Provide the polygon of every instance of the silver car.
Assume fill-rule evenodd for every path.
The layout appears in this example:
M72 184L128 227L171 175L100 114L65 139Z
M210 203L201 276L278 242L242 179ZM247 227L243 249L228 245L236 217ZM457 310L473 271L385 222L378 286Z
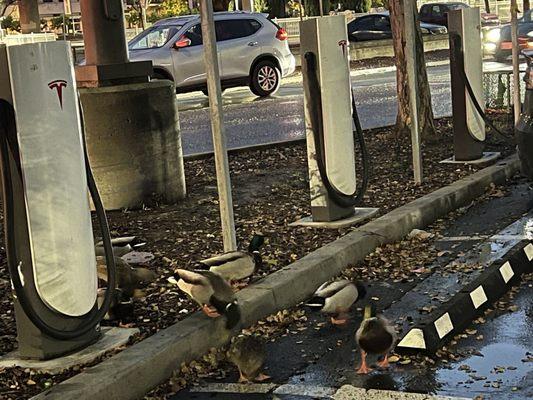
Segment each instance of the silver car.
M295 59L289 49L286 31L267 18L264 14L243 12L221 12L214 15L222 89L238 86L248 86L255 95L263 97L277 92L282 77L292 74L295 69ZM200 20L198 15L174 17L158 21L151 27L141 33L129 42L129 52L131 61L150 60L154 63L154 79L169 79L175 82L177 93L200 90L206 93L206 77Z

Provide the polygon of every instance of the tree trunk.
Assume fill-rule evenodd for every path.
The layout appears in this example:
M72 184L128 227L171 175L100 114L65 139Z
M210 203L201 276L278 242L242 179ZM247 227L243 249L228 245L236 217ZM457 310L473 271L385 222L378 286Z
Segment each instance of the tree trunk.
M407 69L406 62L403 1L401 0L389 0L389 7L396 67L397 90L398 102L398 111L396 123L396 128L398 135L410 134L409 123L410 125L410 112ZM422 139L435 135L433 111L431 104L431 96L425 63L422 35L419 24L417 21L416 38L416 57L418 88L417 93L419 100L419 128Z
M528 0L523 0L523 9L522 11L523 13L529 10L530 8L530 1Z
M40 21L38 4L38 0L20 0L19 4L19 8L21 31L23 34L32 33L40 33Z
M141 26L142 30L148 29L147 28L147 9L141 5L140 8Z
M485 9L486 13L491 13L490 8L490 4L489 0L484 0Z

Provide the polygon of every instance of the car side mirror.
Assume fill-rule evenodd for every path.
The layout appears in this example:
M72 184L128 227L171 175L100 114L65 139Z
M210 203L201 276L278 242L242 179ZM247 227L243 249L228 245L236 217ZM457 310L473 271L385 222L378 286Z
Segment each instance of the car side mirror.
M182 36L174 43L173 48L177 50L178 50L181 48L189 47L191 44L191 40L188 38L184 36Z

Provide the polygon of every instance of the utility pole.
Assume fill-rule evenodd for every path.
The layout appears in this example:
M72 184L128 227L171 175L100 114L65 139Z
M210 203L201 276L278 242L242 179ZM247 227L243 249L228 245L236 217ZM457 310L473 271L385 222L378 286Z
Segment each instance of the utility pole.
M514 117L514 121L516 125L520 116L521 110L520 82L519 71L519 54L518 39L517 18L517 14L518 8L516 0L511 0L511 25L512 47L512 54L513 76L513 95Z
M18 5L19 9L20 19L21 33L25 34L32 33L40 33L40 20L38 4L38 0L20 0Z
M423 179L422 160L420 146L420 138L418 114L418 110L419 106L418 101L417 90L418 84L416 58L416 23L415 14L416 0L405 0L404 5L404 24L406 44L405 49L407 64L409 99L409 104L411 124L410 124L412 147L412 156L413 162L414 180L416 184L421 184Z
M204 50L204 58L207 77L207 85L210 108L211 125L215 159L217 182L224 249L224 252L235 251L237 247L233 210L228 158L226 147L226 139L222 115L222 100L219 71L219 67L215 34L215 27L213 13L213 6L211 0L200 0L201 25Z

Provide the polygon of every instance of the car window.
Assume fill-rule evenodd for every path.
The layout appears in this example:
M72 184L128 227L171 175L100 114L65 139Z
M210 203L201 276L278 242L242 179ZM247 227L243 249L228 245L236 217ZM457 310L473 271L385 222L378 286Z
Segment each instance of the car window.
M192 27L183 35L192 41L190 46L193 46L202 45L203 41L202 37L201 24L197 24Z
M432 12L431 12L433 16L441 16L441 9L439 5L433 5L432 8Z
M422 16L425 16L429 14L429 11L430 7L426 5L423 5L420 10L420 13L418 13Z
M372 30L374 27L374 22L372 17L366 17L355 21L354 28L353 26L353 31L355 31Z
M385 17L386 16L381 16L379 17L375 17L374 20L374 26L376 30L384 31L388 31L391 30L389 18Z
M533 10L527 10L524 14L522 18L522 21L527 22L531 22L533 20L532 16L533 12Z
M456 3L458 4L452 4L448 5L448 9L450 10L454 10L470 8L469 7L467 4L460 3Z
M215 21L215 30L217 41L222 41L235 39L244 37L252 35L256 32L261 28L261 24L257 21L252 19L233 19L227 20Z
M158 26L154 26L145 31L140 34L130 42L129 47L130 49L135 50L157 48L161 47L167 43L177 32L181 27L181 25L170 26L160 25Z

